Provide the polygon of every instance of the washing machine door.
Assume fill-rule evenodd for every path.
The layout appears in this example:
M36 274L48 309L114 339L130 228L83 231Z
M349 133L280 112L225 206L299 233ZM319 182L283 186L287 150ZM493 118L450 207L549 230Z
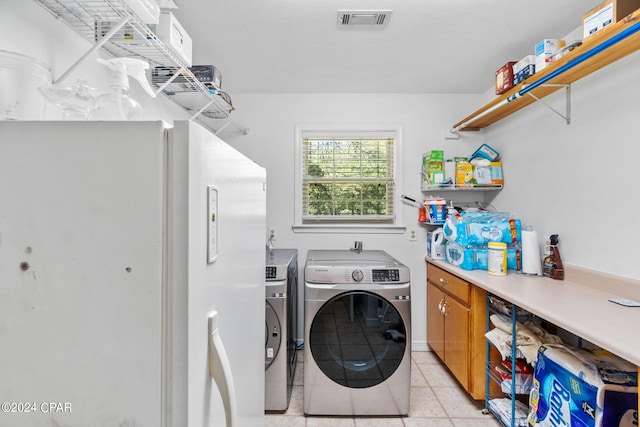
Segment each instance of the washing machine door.
M367 388L382 383L392 375L400 365L406 350L406 327L400 314L393 304L376 294L364 291L349 291L331 298L321 308L313 319L309 332L309 345L314 360L322 372L334 382L350 388Z
M269 368L278 355L281 343L281 325L277 314L274 308L268 300L266 301L265 343L265 370Z

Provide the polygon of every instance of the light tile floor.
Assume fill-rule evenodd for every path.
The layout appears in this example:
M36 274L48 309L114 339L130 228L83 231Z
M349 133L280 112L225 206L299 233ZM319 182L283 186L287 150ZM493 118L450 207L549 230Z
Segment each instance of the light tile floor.
M303 412L303 351L299 351L292 395L288 410L283 414L265 414L265 427L272 427L467 427L498 427L502 425L492 416L481 413L485 402L472 400L451 375L447 369L432 352L412 352L410 412L408 417L385 417L381 418L363 417L321 417L305 416Z

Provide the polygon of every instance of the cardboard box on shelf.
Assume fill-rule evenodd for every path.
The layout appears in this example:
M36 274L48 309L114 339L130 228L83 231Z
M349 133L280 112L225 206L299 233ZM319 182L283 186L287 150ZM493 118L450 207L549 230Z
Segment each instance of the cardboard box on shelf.
M165 44L168 49L172 52L183 62L188 66L192 66L192 39L190 37L171 12L164 11L160 13L159 22L155 27L155 33L160 40Z
M517 63L514 61L510 61L505 64L496 71L495 76L495 91L496 95L502 94L510 89L514 86L514 75L513 66Z
M500 162L491 162L489 166L490 168L491 183L495 185L500 185L504 184L503 174L502 169L502 163Z
M425 154L423 157L424 181L430 184L438 184L445 180L444 165L444 150L431 150L430 154Z
M535 68L536 74L552 63L552 54L561 48L565 46L565 41L560 39L544 39L536 44L535 49Z
M458 162L456 165L456 182L459 187L474 187L473 180L473 167L471 163L467 162Z
M473 168L473 183L479 185L483 185L492 184L490 165L474 165Z
M638 9L640 9L640 0L609 0L600 4L587 12L583 17L583 40L607 26L618 21Z
M519 61L513 66L514 78L514 86L521 82L535 73L535 55L527 55Z

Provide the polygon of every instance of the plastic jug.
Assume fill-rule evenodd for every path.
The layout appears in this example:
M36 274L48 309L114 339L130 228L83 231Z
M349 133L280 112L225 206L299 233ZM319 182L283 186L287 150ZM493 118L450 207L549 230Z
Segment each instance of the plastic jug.
M445 259L446 255L446 248L445 243L444 232L442 228L438 228L431 233L431 239L430 252L429 256L433 259Z
M33 58L9 51L0 50L0 120L43 120L45 113L45 97L39 92L38 87L47 87L51 85L51 73L48 65Z

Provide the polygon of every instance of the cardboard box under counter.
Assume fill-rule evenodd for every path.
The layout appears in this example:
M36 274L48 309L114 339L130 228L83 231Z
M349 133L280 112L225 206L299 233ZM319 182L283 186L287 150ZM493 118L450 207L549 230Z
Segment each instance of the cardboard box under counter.
M618 21L640 8L640 0L609 0L600 4L587 12L583 17L583 40L609 25Z
M637 425L638 415L638 381L636 367L615 356L602 351L594 353L581 349L574 349L552 344L543 344L538 351L534 377L534 388L531 393L528 419L530 427L554 427L558 426L577 427L617 427Z

